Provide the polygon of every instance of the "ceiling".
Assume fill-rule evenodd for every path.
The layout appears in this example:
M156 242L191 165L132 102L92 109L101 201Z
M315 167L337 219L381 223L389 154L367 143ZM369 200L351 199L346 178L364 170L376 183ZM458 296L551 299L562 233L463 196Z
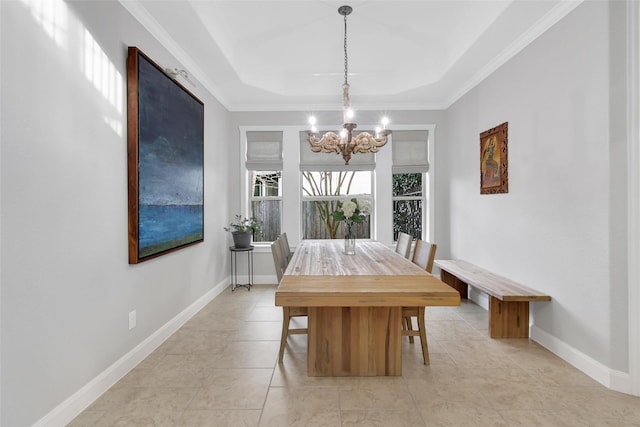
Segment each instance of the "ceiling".
M258 1L180 0L119 0L167 49L181 64L160 64L165 67L186 69L190 79L185 83L204 86L230 111L340 110L344 77L344 22L337 10L343 3L352 6L354 11L348 16L348 78L352 105L355 109L372 110L445 109L577 6L582 0L432 0L392 1L358 0L327 1L321 0Z

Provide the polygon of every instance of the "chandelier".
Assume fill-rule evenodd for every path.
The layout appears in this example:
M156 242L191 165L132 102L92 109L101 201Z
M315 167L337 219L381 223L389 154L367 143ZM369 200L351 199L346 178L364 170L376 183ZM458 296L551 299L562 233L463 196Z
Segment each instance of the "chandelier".
M345 5L338 8L338 13L344 17L344 69L343 100L343 130L338 134L331 132L326 132L322 137L318 137L318 129L315 127L316 121L315 117L310 117L309 122L312 128L308 132L308 141L313 152L333 153L342 154L345 161L345 166L349 164L352 154L369 152L374 153L378 152L387 142L387 138L391 131L386 129L389 120L385 117L382 120L382 126L375 129L375 136L367 132L361 132L356 135L353 134L353 130L357 127L357 124L352 122L354 114L350 106L348 76L347 33L347 17L352 11L352 7Z

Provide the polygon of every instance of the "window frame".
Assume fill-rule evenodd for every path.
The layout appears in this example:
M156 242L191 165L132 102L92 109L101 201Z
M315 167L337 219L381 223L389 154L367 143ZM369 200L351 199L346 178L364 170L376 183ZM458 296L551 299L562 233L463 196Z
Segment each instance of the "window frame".
M283 166L281 171L281 182L280 180L281 194L280 229L283 230L284 222L285 198L285 177L286 175L285 170L287 167L284 163L285 140L286 126L238 126L239 149L240 180L238 189L240 196L240 214L245 217L250 217L252 214L252 207L251 203L253 195L253 190L251 178L252 169L248 169L246 165L248 145L247 139L249 132L274 131L279 132L283 132L283 140L282 144L283 154ZM269 249L272 242L267 241L253 242L254 246L262 250ZM233 217L234 212L230 212L230 217ZM274 196L264 196L267 197L276 197Z
M392 130L397 131L403 130L414 131L427 130L427 146L428 170L423 172L423 208L422 212L423 218L422 234L421 239L433 242L436 240L435 231L435 205L434 201L435 189L436 163L436 124L417 124L415 125L394 125ZM383 225L389 232L394 245L396 243L393 239L393 219L391 216L391 221L389 225ZM393 173L390 171L387 185L391 188L392 177ZM390 165L393 169L393 162L390 157ZM391 190L388 198L392 198ZM388 205L392 210L392 204ZM392 136L392 145L393 143L393 133ZM387 233L387 231L382 232Z

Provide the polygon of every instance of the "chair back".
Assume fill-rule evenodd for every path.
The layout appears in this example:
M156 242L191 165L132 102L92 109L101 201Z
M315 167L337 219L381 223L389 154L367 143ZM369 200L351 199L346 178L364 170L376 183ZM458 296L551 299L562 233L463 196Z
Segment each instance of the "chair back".
M280 235L279 239L281 246L287 265L293 255L290 248L287 235L286 232L285 232Z
M409 258L410 250L411 250L412 236L408 234L403 232L399 232L395 251L399 254L406 258Z
M433 267L437 246L436 244L425 241L417 238L412 260L412 262L417 265L424 269L429 273L431 273Z
M278 238L274 243L271 244L271 250L274 262L274 265L276 272L278 283L279 284L282 278L284 271L283 265L285 265L284 263L282 249Z

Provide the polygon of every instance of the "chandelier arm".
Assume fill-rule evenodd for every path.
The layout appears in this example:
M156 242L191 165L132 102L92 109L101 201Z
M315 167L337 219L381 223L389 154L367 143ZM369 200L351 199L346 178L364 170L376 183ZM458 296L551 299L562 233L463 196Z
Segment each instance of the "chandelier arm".
M329 153L334 152L339 153L341 152L340 147L341 137L333 132L327 132L320 138L310 133L308 139L309 144L310 142L311 150L314 152L320 152Z
M388 132L385 131L381 137L376 138L372 135L367 132L362 132L357 135L353 138L354 142L354 147L353 152L361 153L372 152L378 152L380 148L384 146L388 141L388 137L387 139Z

